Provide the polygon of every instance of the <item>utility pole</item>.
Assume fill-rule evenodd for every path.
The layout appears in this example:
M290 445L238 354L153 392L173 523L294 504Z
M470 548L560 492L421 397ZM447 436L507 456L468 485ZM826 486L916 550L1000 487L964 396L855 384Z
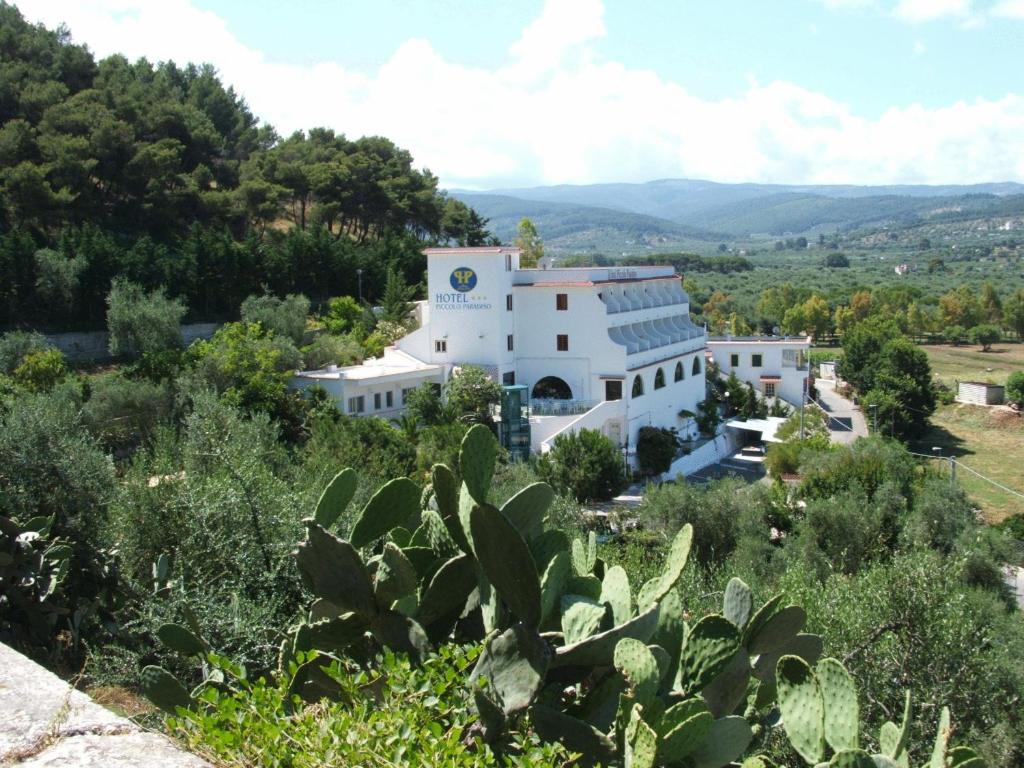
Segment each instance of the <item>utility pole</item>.
M956 490L956 462L955 457L951 454L949 457L951 492Z
M804 410L806 399L807 401L806 382L805 384L804 391L802 395L800 411L800 441L803 441L804 437Z
M872 431L873 433L877 432L877 417L878 403L873 403L869 406L872 412Z

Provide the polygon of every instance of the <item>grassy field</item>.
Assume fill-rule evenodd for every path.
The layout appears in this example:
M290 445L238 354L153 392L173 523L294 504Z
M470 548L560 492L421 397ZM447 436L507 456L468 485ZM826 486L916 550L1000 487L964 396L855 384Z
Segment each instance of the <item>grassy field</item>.
M953 346L949 345L926 345L922 347L928 354L933 373L945 383L951 386L957 381L978 381L1004 384L1010 373L1016 370L1024 370L1024 344L995 344L991 351L983 353L978 345Z
M931 419L932 429L910 447L913 451L931 455L933 447L939 447L943 456L955 455L962 464L1003 485L1024 493L1024 418L1006 410L958 404L939 407ZM958 381L989 381L1002 384L1014 370L1024 370L1024 344L998 344L989 352L982 352L978 346L924 345L935 376L951 387ZM958 482L981 507L988 521L994 523L1014 514L1024 514L1024 499L1002 490L961 468L958 472Z
M953 454L966 466L1008 487L1024 493L1024 418L1002 409L955 404L940 407L932 417L933 428L914 447L922 453L930 453L933 446L941 447L943 455ZM957 381L988 381L1002 385L1014 370L1024 370L1024 344L998 344L989 352L982 352L978 346L927 345L923 347L927 352L935 376L951 387ZM989 522L996 522L1014 514L1024 514L1024 500L1009 493L961 469L958 473L959 483L981 506Z
M933 447L940 447L942 456L954 455L965 466L1007 487L1024 494L1024 418L1006 410L959 404L940 406L931 419L932 429L912 445L911 450L931 455ZM988 522L995 523L1013 514L1024 514L1024 500L989 483L960 467L957 471L958 482L980 506Z

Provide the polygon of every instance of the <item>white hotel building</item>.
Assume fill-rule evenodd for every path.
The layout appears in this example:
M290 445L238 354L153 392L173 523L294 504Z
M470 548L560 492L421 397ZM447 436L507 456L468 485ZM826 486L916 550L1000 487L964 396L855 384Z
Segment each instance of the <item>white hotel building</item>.
M499 383L526 385L532 406L531 431L534 450L544 450L561 430L598 429L620 445L635 446L638 429L648 425L678 429L681 435L696 435L696 426L691 416L705 395L706 332L689 319L689 300L672 266L519 269L519 249L502 247L428 248L428 295L421 327L403 338L381 358L357 366L302 372L293 381L296 388L318 385L327 390L347 413L393 417L402 410L405 393L425 381L444 383L456 367L469 364L482 367Z

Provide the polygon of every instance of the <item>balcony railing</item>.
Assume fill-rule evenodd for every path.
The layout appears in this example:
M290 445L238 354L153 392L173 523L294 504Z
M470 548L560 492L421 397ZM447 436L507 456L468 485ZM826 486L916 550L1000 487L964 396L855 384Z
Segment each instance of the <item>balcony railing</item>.
M531 415L538 416L557 416L580 415L589 411L597 405L599 401L591 400L557 399L532 399L529 406Z

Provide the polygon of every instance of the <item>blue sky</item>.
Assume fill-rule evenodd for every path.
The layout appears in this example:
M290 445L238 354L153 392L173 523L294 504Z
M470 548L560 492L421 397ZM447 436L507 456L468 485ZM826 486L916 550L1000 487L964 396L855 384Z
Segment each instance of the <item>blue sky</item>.
M375 132L392 137L450 185L474 187L686 177L731 181L863 183L943 183L1024 180L1024 0L675 0L526 0L514 3L461 0L379 0L368 2L313 0L23 0L18 6L32 20L68 23L74 35L102 55L114 52L159 59L212 61L261 116L284 132L322 124L352 136Z

